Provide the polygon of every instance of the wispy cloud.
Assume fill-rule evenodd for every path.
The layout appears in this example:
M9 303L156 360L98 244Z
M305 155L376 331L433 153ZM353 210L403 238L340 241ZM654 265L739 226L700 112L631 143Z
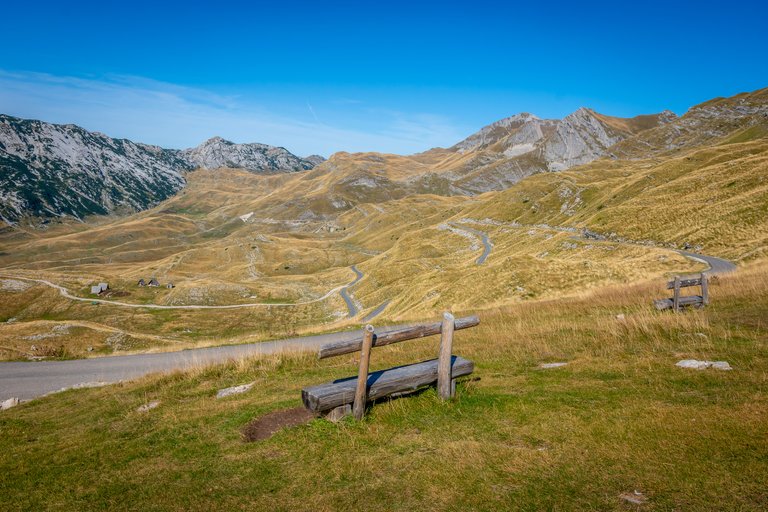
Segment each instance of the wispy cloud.
M307 106L315 121L315 122L320 123L320 122L311 104L307 101Z
M217 135L239 142L260 142L283 146L300 155L315 153L327 155L336 151L373 151L409 153L425 150L437 145L451 145L459 139L461 131L446 118L423 113L409 113L375 109L369 106L364 109L357 100L345 101L334 108L331 100L323 111L323 123L319 119L312 105L306 101L310 116L286 115L290 110L282 105L263 105L243 94L227 95L200 88L182 86L139 77L117 75L94 78L71 77L29 72L0 71L0 111L7 114L59 123L72 123L113 136L169 147L180 148L195 146L207 138ZM354 129L345 123L350 109L356 109Z

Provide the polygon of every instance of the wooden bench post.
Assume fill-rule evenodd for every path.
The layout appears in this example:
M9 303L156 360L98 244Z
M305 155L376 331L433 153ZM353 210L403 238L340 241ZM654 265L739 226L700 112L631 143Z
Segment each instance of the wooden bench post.
M673 310L676 314L680 309L680 292L681 288L680 277L676 276L674 280L674 285L673 306Z
M438 371L438 381L437 386L439 397L444 400L450 399L453 395L451 370L452 348L455 320L454 316L449 312L444 312L441 328L441 339L439 352Z
M365 326L360 360L358 377L353 406L353 415L356 420L360 420L363 418L366 406L366 402L367 384L370 356L373 340L374 328L371 324Z
M701 273L701 282L702 300L702 304L705 306L709 304L708 289L708 278L706 273Z

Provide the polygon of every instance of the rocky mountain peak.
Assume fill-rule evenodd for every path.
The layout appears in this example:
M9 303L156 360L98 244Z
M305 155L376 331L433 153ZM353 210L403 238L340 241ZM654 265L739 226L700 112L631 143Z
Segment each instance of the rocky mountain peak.
M213 136L202 143L201 146L205 146L209 145L220 144L233 145L234 143L219 136Z
M0 220L12 223L27 215L39 217L69 216L79 218L94 214L107 214L119 210L142 210L170 197L185 185L184 173L197 168L235 167L258 173L294 172L311 169L324 159L318 156L302 159L281 148L258 143L237 144L216 136L197 147L182 151L117 139L70 124L60 125L34 120L26 120L0 114Z
M250 143L240 144L229 141L217 136L209 139L196 148L191 148L180 152L181 156L187 160L193 167L209 169L215 169L225 167L246 169L252 172L290 172L308 170L317 165L312 161L298 157L281 147L277 147L259 143Z

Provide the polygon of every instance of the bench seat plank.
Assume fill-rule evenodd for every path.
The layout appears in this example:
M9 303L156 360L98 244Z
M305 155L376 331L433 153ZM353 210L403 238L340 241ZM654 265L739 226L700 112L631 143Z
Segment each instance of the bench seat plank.
M694 295L689 296L681 296L679 299L679 306L689 306L699 304L703 304L703 300L702 296ZM654 300L654 304L657 310L663 310L673 308L674 304L674 300L671 298L667 299Z
M412 391L436 383L438 375L438 358L418 363L397 367L370 373L367 380L368 399L373 400L401 392ZM351 377L302 389L302 401L307 409L318 414L346 404L351 404L354 400L357 377ZM452 378L468 375L474 371L474 363L458 356L451 355L451 374Z

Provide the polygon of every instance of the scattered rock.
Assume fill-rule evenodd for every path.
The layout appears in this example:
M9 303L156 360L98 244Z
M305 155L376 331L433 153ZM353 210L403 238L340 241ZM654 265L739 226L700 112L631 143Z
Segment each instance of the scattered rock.
M33 286L33 284L31 283L14 279L2 279L0 282L0 290L5 291L15 292L19 292L24 291Z
M0 404L0 410L6 410L16 406L19 404L19 399L14 397L6 400L1 403Z
M246 442L250 442L257 441L269 438L281 429L306 423L313 419L314 415L304 407L298 407L296 408L277 411L267 414L248 423L242 430L242 434Z
M720 370L727 371L732 369L728 362L724 361L701 361L693 359L689 359L685 360L682 360L675 364L677 367L690 369L703 370L711 367Z
M138 407L136 411L140 413L146 412L153 409L158 407L159 406L161 402L159 400L155 400L148 403L144 404L139 407Z
M222 398L233 395L238 394L244 393L251 389L255 382L250 383L241 385L227 388L219 390L216 396L217 399Z
M644 494L636 490L630 493L622 493L620 496L621 499L628 502L639 505L647 504L647 498Z
M557 368L565 366L569 363L565 362L556 362L554 363L546 363L540 364L539 368L546 369Z
M82 389L102 387L111 384L110 382L102 381L88 381L71 386L71 388L62 388L62 391L69 389Z
M625 315L623 314L620 314L616 315L616 320L620 321L624 321L625 319Z
M95 349L91 346L88 346L86 350L88 351L86 352L91 352Z
M112 348L113 350L118 351L122 349L127 347L129 339L128 335L123 332L119 331L113 333L104 340L104 344Z

